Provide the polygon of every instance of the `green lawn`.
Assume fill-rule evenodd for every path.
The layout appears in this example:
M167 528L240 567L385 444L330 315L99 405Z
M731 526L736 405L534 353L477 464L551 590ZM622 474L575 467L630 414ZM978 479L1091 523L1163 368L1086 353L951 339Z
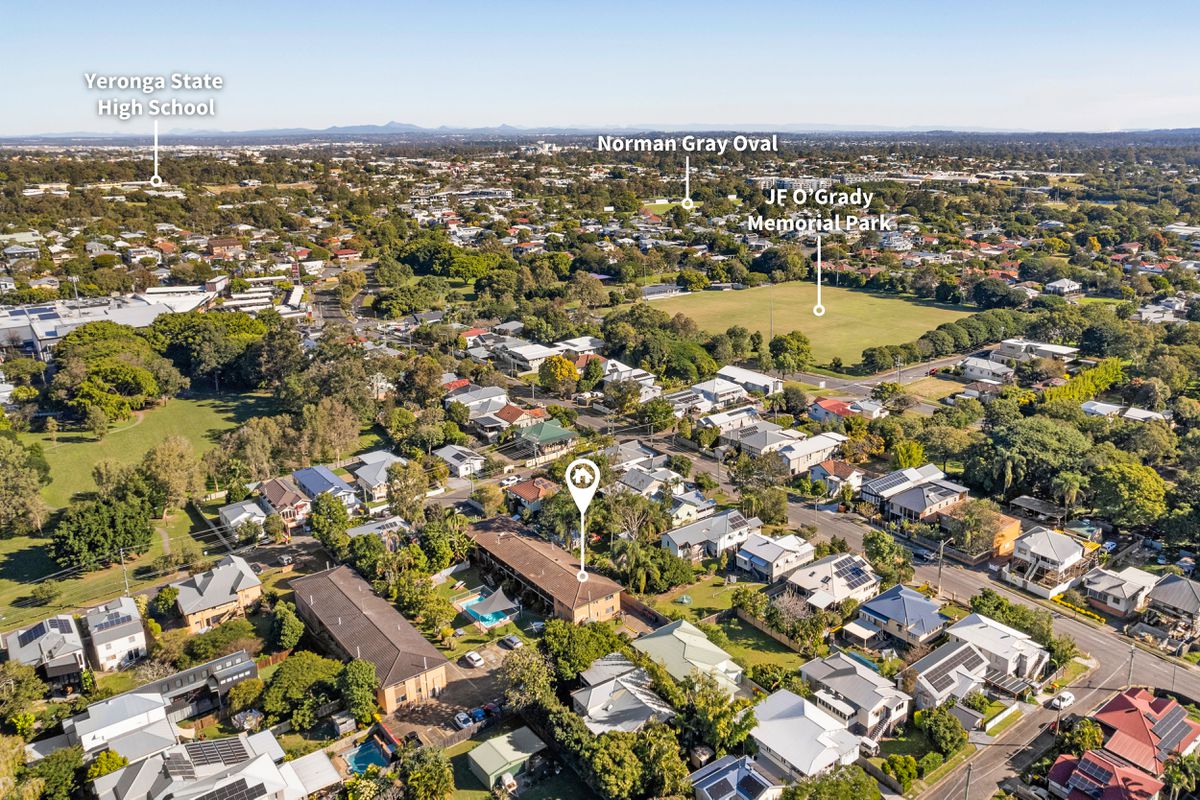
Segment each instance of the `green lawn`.
M64 507L74 495L96 490L90 473L96 463L106 459L126 463L136 462L152 447L168 436L181 434L192 442L198 453L213 446L221 433L238 425L252 416L270 414L271 399L263 395L209 396L184 399L171 399L163 406L148 410L115 427L100 441L95 441L91 434L75 430L60 430L54 443L45 433L23 434L22 441L39 443L43 448L50 467L51 483L42 491L46 501L54 508Z
M664 614L677 614L682 612L686 618L693 622L721 611L729 609L732 605L733 590L738 586L747 586L757 589L764 587L762 583L741 582L728 585L722 577L704 577L697 583L684 587L679 587L656 597L651 600L651 605ZM691 602L687 604L678 601L684 596L690 597Z
M654 306L672 315L681 312L693 319L702 330L719 333L736 324L767 335L773 329L775 335L799 329L811 339L815 359L820 364L826 364L834 357L840 357L846 365L857 363L864 347L908 342L943 323L960 319L972 312L967 308L824 285L822 299L827 314L818 318L811 313L816 301L816 284L809 282L790 282L782 284L739 291L703 292L653 302Z
M261 395L218 397L212 395L172 400L117 427L98 443L88 434L73 430L60 431L55 443L43 434L22 434L22 440L42 445L50 468L51 483L42 491L45 499L54 509L63 507L76 495L95 491L91 471L96 462L106 459L132 464L162 438L177 434L187 437L199 451L212 447L219 435L253 415L270 412L270 399ZM71 610L121 594L124 590L124 577L120 565L80 577L71 575L60 581L61 597L46 607L29 606L27 599L31 584L60 572L48 552L49 537L24 536L0 540L0 629L8 630L63 610ZM157 531L146 554L126 561L130 589L160 582L163 577L151 574L150 562L164 552L165 538L175 552L187 545L203 550L213 545L204 521L188 510L154 522Z
M734 661L745 668L760 664L778 665L788 670L798 670L807 659L748 624L735 617L720 624L730 641L727 650Z
M965 384L955 379L936 376L928 376L904 385L905 391L909 393L929 401L938 401L962 391Z
M1065 668L1062 674L1054 682L1060 686L1071 686L1083 676L1091 668L1086 664L1076 659L1070 662Z

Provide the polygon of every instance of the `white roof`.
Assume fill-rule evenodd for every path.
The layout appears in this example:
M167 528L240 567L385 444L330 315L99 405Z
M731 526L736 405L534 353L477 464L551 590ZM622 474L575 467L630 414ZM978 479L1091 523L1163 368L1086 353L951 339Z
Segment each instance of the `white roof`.
M828 449L838 447L849 438L842 434L834 432L825 432L807 439L797 441L781 448L779 452L787 456L807 456Z
M763 373L732 365L727 365L718 370L717 375L730 381L744 385L748 383L756 385L773 385L780 382L780 379L772 377Z
M750 734L758 743L788 763L797 771L807 776L815 775L834 765L857 757L861 739L848 731L843 724L811 702L788 690L779 690L766 698L755 707L755 714L758 724Z
M948 631L951 637L972 644L981 651L999 655L1007 659L1015 652L1022 652L1033 658L1037 658L1046 651L1035 643L1029 635L980 614L972 613L950 627Z

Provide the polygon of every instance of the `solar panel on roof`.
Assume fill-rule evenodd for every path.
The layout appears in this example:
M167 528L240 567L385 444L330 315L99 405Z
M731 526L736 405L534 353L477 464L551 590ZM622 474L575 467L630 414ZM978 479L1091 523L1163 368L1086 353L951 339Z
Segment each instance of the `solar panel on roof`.
M718 798L724 798L731 794L733 790L733 785L728 777L724 777L708 788L709 797Z
M27 646L32 642L44 635L48 629L45 621L43 621L18 635L18 646L23 647Z
M1094 780L1101 785L1107 785L1113 777L1113 772L1100 764L1090 759L1085 758L1080 761L1076 770L1081 772L1086 776Z
M195 800L253 800L266 795L266 788L261 784L252 787L248 786L244 778L239 779L200 796Z
M205 766L218 764L227 765L237 764L248 760L249 756L242 741L237 738L222 739L194 742L184 745L194 765Z
M170 753L164 759L164 767L168 775L174 778L190 780L195 779L195 771L192 762L182 753Z
M123 614L119 612L111 612L91 629L95 632L100 632L132 621L133 617L128 614Z
M739 780L737 785L739 793L750 800L755 800L769 787L758 776L752 773L748 773Z

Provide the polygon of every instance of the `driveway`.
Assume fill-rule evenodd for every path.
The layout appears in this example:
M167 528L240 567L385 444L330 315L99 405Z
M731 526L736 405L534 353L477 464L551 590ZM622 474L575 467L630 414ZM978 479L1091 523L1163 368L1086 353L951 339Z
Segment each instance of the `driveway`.
M459 732L453 722L454 714L502 699L503 692L499 680L499 667L509 651L496 644L490 644L476 651L484 658L484 666L477 668L469 666L461 659L450 662L447 668L447 686L441 696L421 704L399 710L387 720L389 728L400 737L415 729L426 743L441 747Z

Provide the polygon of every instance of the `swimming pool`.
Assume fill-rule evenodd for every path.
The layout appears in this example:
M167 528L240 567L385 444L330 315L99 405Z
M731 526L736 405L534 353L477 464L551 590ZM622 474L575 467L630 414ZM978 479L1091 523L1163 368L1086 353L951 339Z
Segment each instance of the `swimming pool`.
M348 769L355 774L364 774L370 766L386 767L389 763L390 759L376 739L370 738L362 744L344 755Z
M483 601L486 597L482 594L463 603L463 610L467 612L471 617L479 622L484 626L488 628L493 627L507 620L509 615L506 611L498 611L485 614L480 614L471 607Z

